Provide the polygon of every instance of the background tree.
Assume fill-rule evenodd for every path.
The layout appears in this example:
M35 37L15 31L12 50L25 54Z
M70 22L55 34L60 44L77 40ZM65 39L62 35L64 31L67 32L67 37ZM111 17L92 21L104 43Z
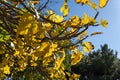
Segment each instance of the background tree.
M81 74L81 78L79 79L84 80L115 80L120 79L120 71L119 73L120 69L119 67L120 63L119 65L120 62L118 58L117 57L117 53L113 53L115 52L111 49L107 47L109 46L106 44L100 47L102 48L97 50L98 51L93 51L92 53L87 56L84 56L83 60L77 65L76 66L72 66L72 71L78 73L76 74ZM89 78L87 79L84 78Z
M49 4L51 4L50 0L0 0L0 79L4 79L7 75L16 80L20 78L28 79L29 80L38 79L38 80L42 79L44 80L51 79L55 80L56 79L58 80L65 79L67 75L67 79L77 79L81 76L73 73L70 73L66 66L65 65L65 58L69 60L70 60L70 64L67 65L76 65L82 58L84 52L90 53L90 51L94 48L91 42L85 42L84 40L89 37L98 34L102 34L101 32L97 32L89 33L86 31L90 28L89 27L102 25L103 27L107 27L108 21L101 19L99 23L96 19L99 13L97 8L104 8L108 1L109 0L99 0L99 5L89 0L75 0L76 5L77 4L88 5L94 9L96 14L92 17L85 13L81 17L77 16L71 16L69 17L67 16L69 12L68 0L63 0L63 5L61 5L60 11L64 14L61 16L54 12L52 9L46 8ZM71 53L70 57L67 57L67 55L66 51L67 49ZM72 40L75 39L75 41Z

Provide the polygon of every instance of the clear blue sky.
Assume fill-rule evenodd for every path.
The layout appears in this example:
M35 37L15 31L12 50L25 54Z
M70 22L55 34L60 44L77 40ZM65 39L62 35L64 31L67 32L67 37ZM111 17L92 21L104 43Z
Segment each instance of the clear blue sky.
M99 29L99 30L104 32L104 34L102 35L97 36L95 37L94 35L94 37L90 39L93 43L95 45L96 49L99 48L100 45L106 43L107 43L110 48L115 50L118 51L118 56L120 59L120 24L119 26L120 20L120 0L109 0L108 4L105 8L100 10L100 16L99 14L100 19L101 17L108 20L109 24L107 29Z
M118 51L118 56L120 59L120 24L119 26L120 20L120 0L109 0L108 4L107 5L104 9L98 9L98 10L100 13L98 17L98 21L101 18L108 20L109 24L107 29L103 28L100 26L97 28L91 28L90 27L89 32L100 31L101 31L105 34L99 35L98 35L91 37L88 39L87 40L87 41L91 41L95 46L95 50L101 47L99 46L102 45L106 43L108 44L109 48L113 49L114 50ZM68 0L69 3L68 4L70 7L70 11L69 16L76 15L80 16L80 18L83 14L85 12L91 16L94 16L96 12L91 8L90 8L87 6L80 7L82 6L79 4L76 5L74 1L75 0ZM61 6L62 4L61 2L60 4L56 4L55 6ZM93 1L97 1L95 0L90 0ZM55 9L56 11L56 7L54 7ZM57 10L58 12L59 14L59 10ZM98 1L100 0L96 0Z

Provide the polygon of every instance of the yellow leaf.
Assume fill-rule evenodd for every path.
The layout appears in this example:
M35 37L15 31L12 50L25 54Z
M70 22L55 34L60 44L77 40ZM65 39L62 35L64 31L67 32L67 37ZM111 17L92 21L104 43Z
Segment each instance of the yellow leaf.
M62 24L64 25L62 26L66 28L71 26L71 22L70 21L66 21Z
M84 42L83 44L84 48L84 52L90 53L93 48L94 50L94 47L91 42Z
M54 20L57 24L58 23L62 22L64 18L63 17L63 16L56 15Z
M82 24L86 25L87 24L95 24L96 22L97 21L93 18L89 16L85 13L84 14L82 20Z
M25 14L24 14L20 17L20 21L21 23L24 22L30 22L35 20L34 15L29 13Z
M71 26L81 26L81 19L77 16L72 16L71 18L70 16L71 22Z
M88 1L90 2L86 3L94 9L97 10L98 7L97 6L95 3Z
M84 4L89 2L91 0L81 0L81 3Z
M66 52L62 51L63 53L62 58L58 57L56 63L58 64L55 65L55 69L58 70L61 66L61 65L65 58L65 53Z
M5 75L6 74L10 74L10 67L7 65L6 65L3 70L4 70Z
M64 72L70 77L72 75L68 72Z
M79 37L80 41L81 40L89 33L86 31L84 31Z
M31 66L36 67L38 64L33 61L31 61Z
M44 55L49 52L49 50L50 46L48 42L43 42L41 46L33 53L36 57L40 57Z
M29 30L32 26L32 25L35 20L34 16L32 15L34 14L26 13L28 14L23 14L20 18L19 25L17 29L17 33L16 38L20 35L27 35L29 31Z
M45 58L44 58L42 62L43 66L47 66L49 63L53 61L53 58L51 57L47 57Z
M15 65L14 64L14 61L10 61L9 64L11 66Z
M63 12L63 16L67 16L69 11L69 8L67 4L68 3L64 3L62 7L60 8L60 12Z
M75 1L78 5L80 3L85 4L89 2L91 0L75 0Z
M73 73L72 76L69 72L65 72L69 78L69 80L79 80L80 76L80 75Z
M37 58L33 53L31 56L33 61L37 61L38 60L38 56Z
M106 5L108 1L109 0L99 0L99 6L100 8L104 8Z
M18 65L19 63L19 69L20 71L24 71L26 69L27 63L26 61L22 59L23 60L19 60Z
M18 34L23 35L27 35L28 34L28 30L30 29L25 29L19 32L21 33Z
M88 17L86 13L84 13L82 21L83 24L88 24L89 22Z
M104 34L102 32L95 32L89 35L93 36L95 35Z
M39 1L41 0L35 0L34 2L34 0L31 2L35 5L41 2Z
M71 28L70 31L71 33L75 31L77 29L75 28Z
M58 45L57 44L53 44L49 46L51 47L47 50L50 50L45 54L44 58L47 57L51 56L53 53L54 50L55 52L55 48L56 49Z
M36 21L32 24L31 31L29 31L33 33L31 34L36 34L37 33L41 26L38 25L40 24Z
M14 54L14 56L18 56L20 52L17 50L16 50Z
M50 15L56 14L51 10L48 10L47 13Z
M70 80L79 80L80 76L80 75L73 73L70 78L72 79Z
M75 0L75 1L78 5L81 1L82 0Z
M79 63L82 58L83 54L82 52L76 52L78 53L73 53L71 56L72 61L71 64L74 65L78 63L78 61Z
M46 21L45 25L47 28L51 28L52 27L51 23L47 22Z
M58 23L62 22L64 18L62 17L64 16L57 15L51 10L49 10L47 11L49 15L49 19L57 23Z
M39 27L41 26L37 27L40 28L38 32L37 31L36 37L39 38L44 38L45 37L45 33L46 29L42 27L41 28Z
M101 25L105 28L109 27L108 26L108 21L106 20L101 19L100 22Z

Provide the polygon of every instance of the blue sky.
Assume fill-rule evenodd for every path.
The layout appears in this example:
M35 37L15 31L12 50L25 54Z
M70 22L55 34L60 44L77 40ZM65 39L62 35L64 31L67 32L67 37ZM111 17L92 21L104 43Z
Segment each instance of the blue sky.
M87 40L87 41L91 41L94 45L95 46L95 50L101 47L99 46L102 45L106 43L108 44L109 48L113 49L114 50L118 51L118 57L120 57L120 24L119 26L120 20L120 8L119 10L120 6L120 0L109 0L109 1L106 7L102 9L98 9L100 14L99 13L98 20L100 19L100 18L108 20L109 23L108 28L102 28L100 25L98 28L94 27L96 28L92 28L88 31L91 32L97 31L101 31L105 34L99 35L98 35L91 37L88 39ZM96 12L91 8L90 8L87 6L83 6L83 8L79 7L81 5L76 5L78 6L74 7L75 5L71 7L71 9L72 7L74 11L71 10L70 15L76 14L77 15L81 15L81 13L85 12L92 16L94 16Z
M93 43L95 45L96 49L100 47L98 46L105 43L107 43L110 48L118 51L118 56L120 59L120 35L119 37L120 33L120 25L119 27L120 19L120 9L119 11L120 5L120 0L109 0L108 4L107 5L104 9L98 10L100 11L99 18L103 18L108 20L109 24L107 29L98 29L103 32L105 33L103 35L95 36L94 37L90 39Z
M94 27L89 29L89 32L100 31L101 31L105 34L99 35L98 35L88 38L87 41L91 41L94 45L95 46L95 50L101 47L99 46L102 45L106 43L108 44L109 48L110 48L114 50L118 51L118 56L120 59L120 35L119 37L120 33L120 25L119 27L120 19L120 0L109 0L109 1L106 7L102 9L98 9L99 13L100 13L97 19L98 20L102 18L103 19L109 20L108 21L109 23L108 28L103 28L100 26L96 27L98 28ZM83 6L82 8L80 4L75 4L74 0L68 0L69 3L68 4L70 8L69 16L77 15L81 17L82 17L84 12L86 12L88 15L93 16L97 13L94 10L88 6ZM60 4L56 4L55 6L61 6L62 4L61 2ZM97 1L100 1L98 0L90 0L92 1L96 1L97 4ZM56 7L53 8L57 11L58 11L59 14L59 10L56 10Z

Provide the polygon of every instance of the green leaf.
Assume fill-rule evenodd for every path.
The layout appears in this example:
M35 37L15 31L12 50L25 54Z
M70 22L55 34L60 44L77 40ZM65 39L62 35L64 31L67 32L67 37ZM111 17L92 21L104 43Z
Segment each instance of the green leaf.
M10 36L7 31L0 27L0 42L5 42L9 40Z

